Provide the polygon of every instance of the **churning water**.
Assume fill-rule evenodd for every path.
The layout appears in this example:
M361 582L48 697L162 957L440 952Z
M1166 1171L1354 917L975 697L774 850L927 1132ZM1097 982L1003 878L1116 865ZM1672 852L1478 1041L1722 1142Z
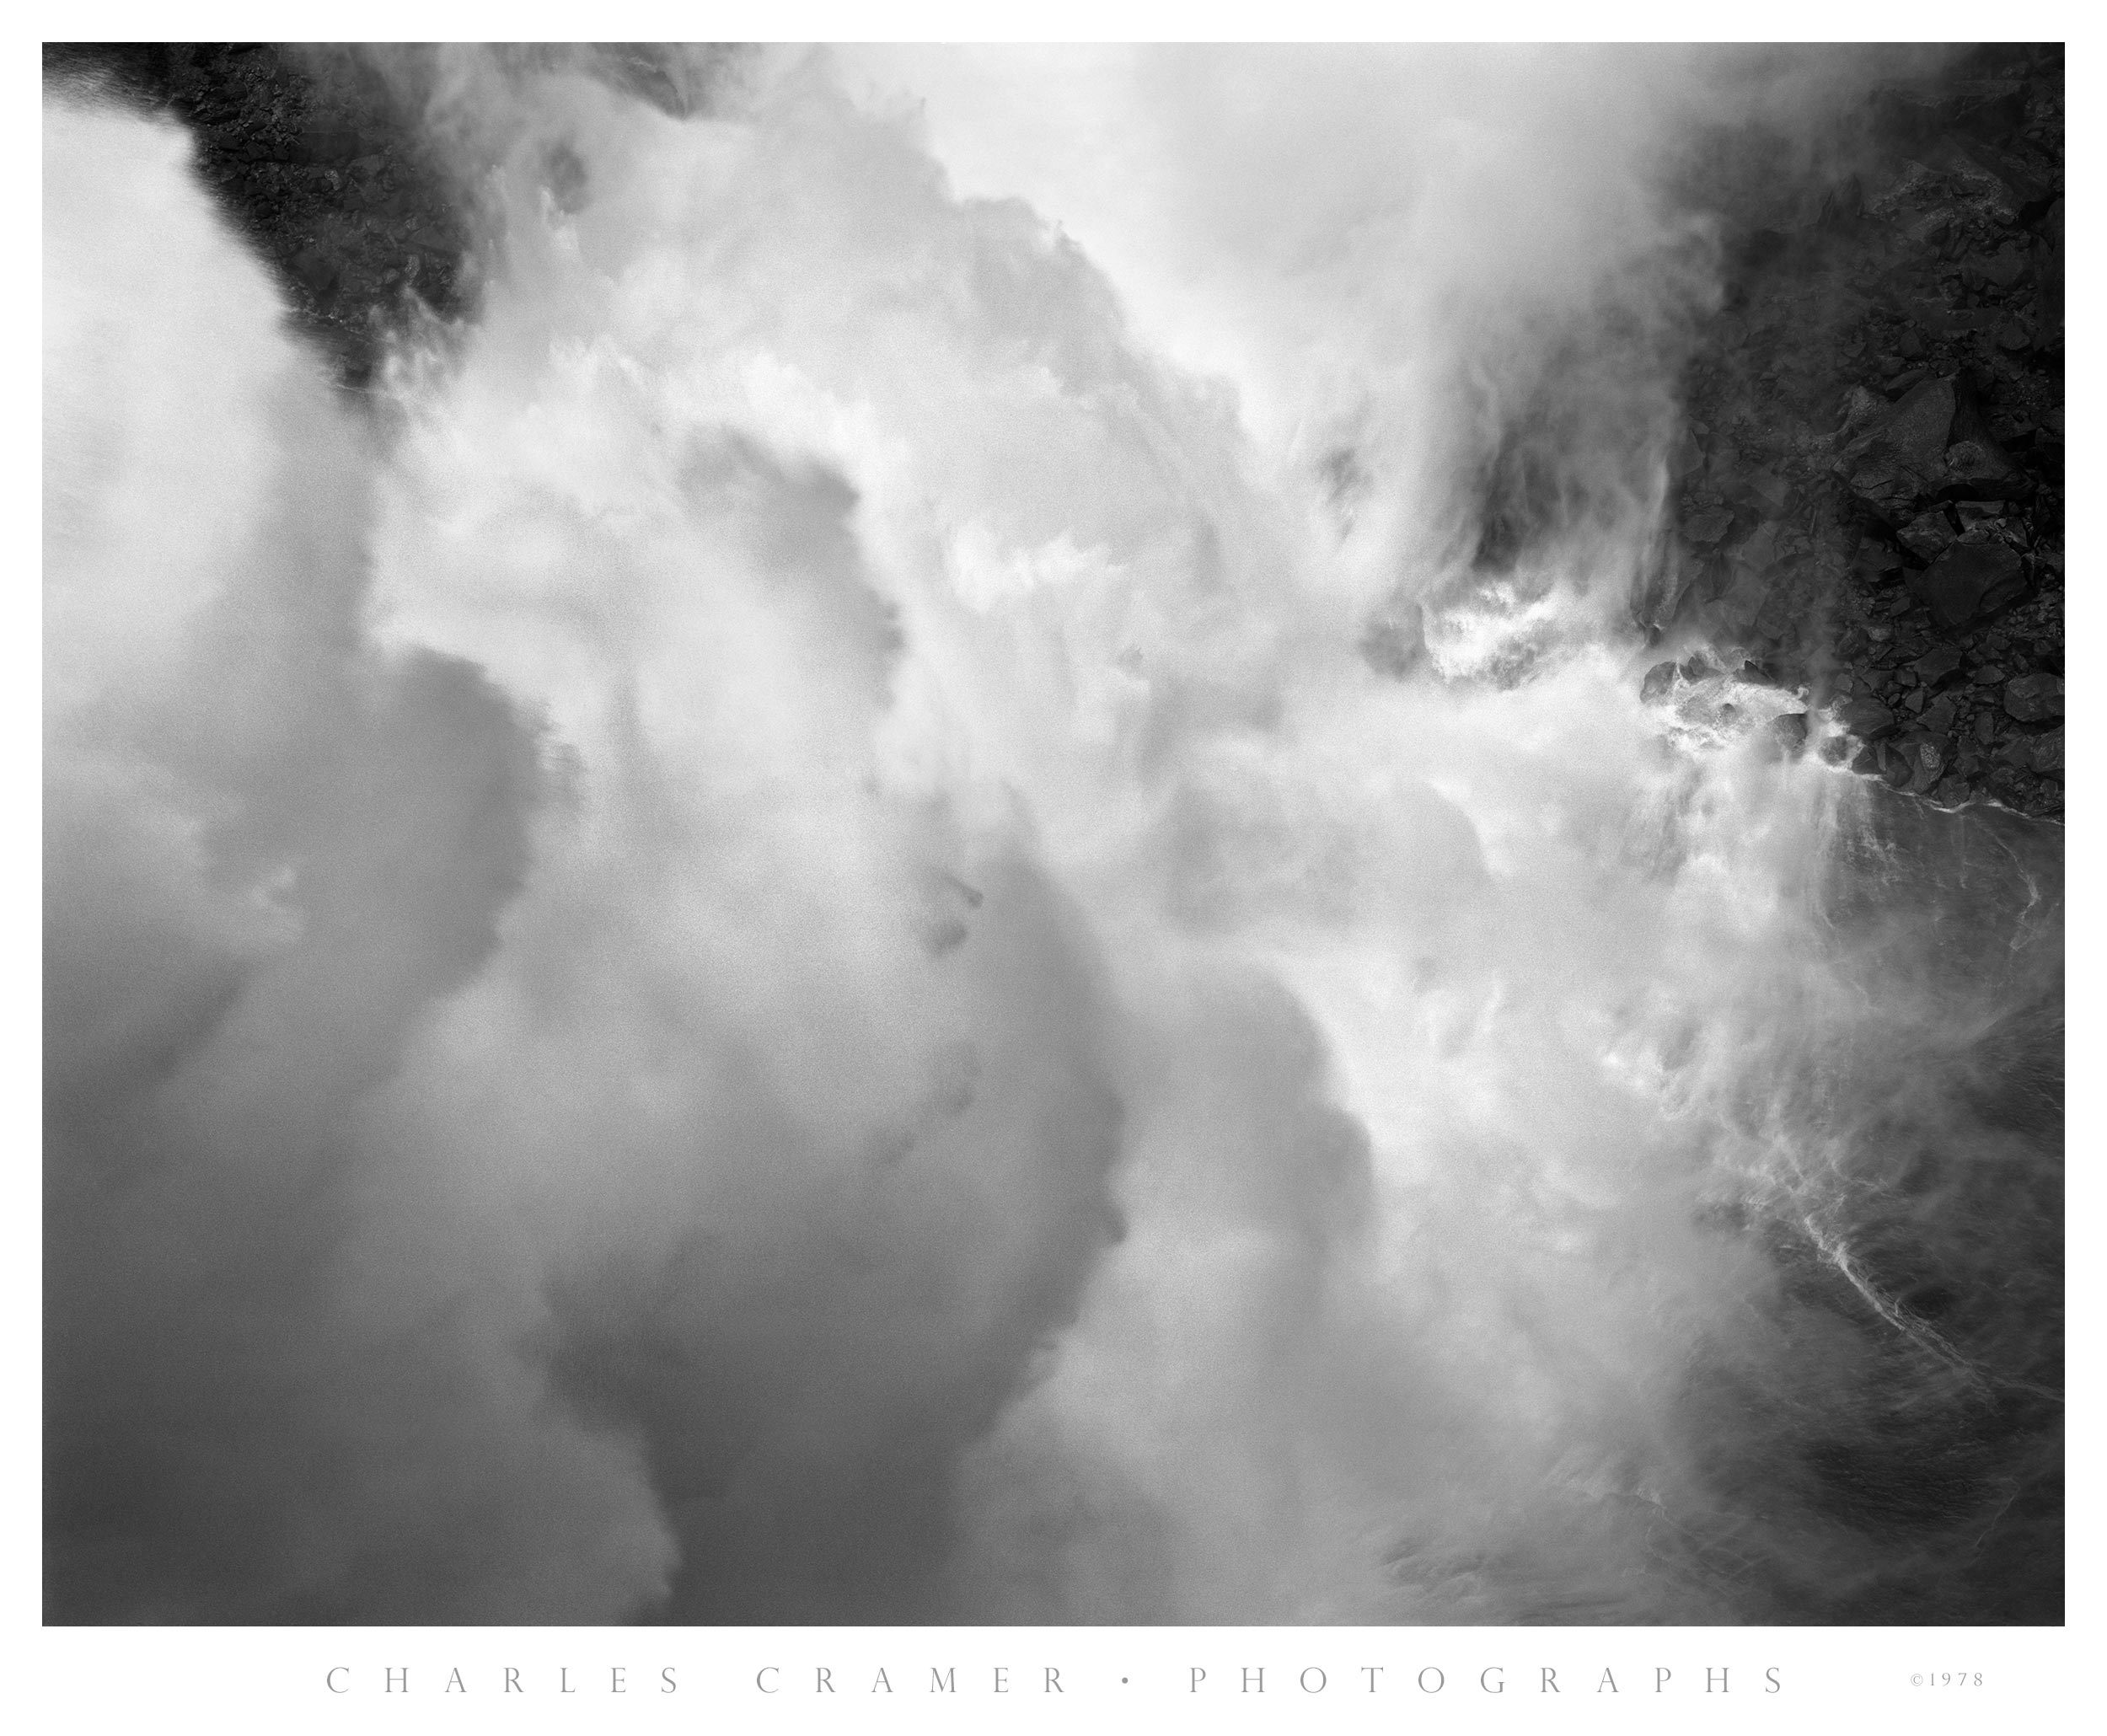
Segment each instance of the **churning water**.
M474 324L404 348L369 403L346 407L192 174L179 131L73 98L46 113L46 1540L51 1619L156 1621L1918 1621L2060 1619L2061 832L1992 808L1948 814L1777 745L1787 694L1732 678L1733 646L1649 703L1631 588L1658 550L1678 355L1711 292L1706 233L1651 192L1680 118L1719 88L1672 57L1170 56L985 62L758 56L684 120L582 76L455 62L434 117L480 151L491 239ZM1498 564L1482 558L1482 478L1525 427L1555 502Z

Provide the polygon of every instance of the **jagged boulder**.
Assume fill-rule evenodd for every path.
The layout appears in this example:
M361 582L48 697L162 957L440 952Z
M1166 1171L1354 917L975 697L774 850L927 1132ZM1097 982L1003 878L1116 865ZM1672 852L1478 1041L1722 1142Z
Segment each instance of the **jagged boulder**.
M1992 434L1975 383L1965 374L1955 380L1955 409L1945 456L1948 486L1996 501L2027 495L2032 487L2022 468L2013 462Z
M1852 494L1890 526L1905 525L1914 517L1918 502L1938 493L1948 483L1947 446L1958 405L1952 381L1933 378L1913 387L1882 417L1845 446L1836 467Z
M1804 713L1790 712L1781 714L1772 719L1767 727L1772 738L1788 754L1796 754L1803 749L1808 738L1808 720Z
M2027 591L2024 565L2019 554L2002 543L1992 541L1963 542L1949 549L1922 572L1911 575L1907 581L1913 596L1929 609L1934 624L1943 631L1955 631L2017 601Z
M2064 715L2063 683L2060 678L2046 672L2013 678L2005 684L2001 701L2007 714L2023 722L2037 722Z
M1935 560L1952 546L1958 538L1943 511L1936 508L1917 515L1898 530L1895 538L1904 549L1927 563Z
M1892 732L1897 727L1898 718L1888 706L1869 695L1859 695L1848 699L1836 708L1837 721L1852 734L1869 742Z

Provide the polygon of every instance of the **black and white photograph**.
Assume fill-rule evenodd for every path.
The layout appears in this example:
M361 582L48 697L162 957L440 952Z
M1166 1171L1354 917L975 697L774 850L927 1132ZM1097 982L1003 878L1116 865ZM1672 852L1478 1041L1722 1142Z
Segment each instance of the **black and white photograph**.
M50 1628L888 1628L921 1682L918 1628L2036 1629L2064 1623L2065 53L2062 43L44 43L41 91L41 1622ZM757 1658L808 1693L819 1651Z

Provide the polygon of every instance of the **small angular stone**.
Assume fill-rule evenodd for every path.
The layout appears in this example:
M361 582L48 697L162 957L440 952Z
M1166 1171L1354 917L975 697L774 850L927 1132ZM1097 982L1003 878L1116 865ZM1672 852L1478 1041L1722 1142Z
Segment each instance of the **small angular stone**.
M1945 756L1943 747L1937 742L1920 737L1902 745L1902 755L1910 767L1911 776L1906 787L1912 793L1923 794L1932 790L1944 774Z

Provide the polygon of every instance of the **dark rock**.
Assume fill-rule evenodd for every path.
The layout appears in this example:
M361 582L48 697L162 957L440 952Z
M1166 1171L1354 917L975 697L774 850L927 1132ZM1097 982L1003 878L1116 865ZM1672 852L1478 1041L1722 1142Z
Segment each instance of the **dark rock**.
M1891 526L1908 522L1918 501L1939 490L1947 483L1946 449L1956 410L1956 395L1950 381L1927 380L1904 396L1887 415L1846 446L1836 467L1853 494Z
M1741 565L1733 585L1713 606L1715 628L1730 638L1741 638L1750 633L1769 592L1759 572L1751 566Z
M1808 736L1808 720L1804 713L1785 713L1772 718L1768 726L1771 736L1789 753L1797 753L1804 747Z
M1866 198L1860 177L1856 173L1848 174L1824 193L1816 222L1819 226L1826 227L1847 224L1863 215Z
M1927 564L1953 545L1958 537L1942 510L1935 509L1920 514L1898 530L1895 538L1904 549Z
M1666 661L1657 664L1649 670L1642 683L1640 696L1643 702L1654 703L1665 698L1672 689L1678 667L1673 661Z
M2062 348L2064 320L2064 260L2062 201L2059 198L2051 207L2034 247L2032 265L2040 289L2036 308L2038 343L2043 351L2054 354Z
M1938 173L1923 163L1906 159L1893 180L1875 195L1868 208L1876 217L1891 220L1913 209L1920 209L1940 197L1943 184Z
M1696 547L1709 547L1718 543L1732 527L1734 514L1724 507L1714 507L1693 515L1684 525L1683 533L1686 539Z
M1908 576L1910 593L1929 608L1934 624L1949 633L1996 612L2024 595L2026 588L2023 565L2018 554L1999 542L1958 543L1922 572Z
M326 295L340 276L342 263L340 258L311 245L297 253L289 263L292 274L314 295Z
M2013 79L1970 79L1954 81L1942 97L1941 106L1951 116L1953 123L1981 137L2005 137L2024 123L2026 110L2026 87L2024 81Z
M1898 745L1898 755L1909 768L1909 777L1902 787L1915 794L1928 793L1944 774L1947 757L1943 745L1927 736L1917 735Z
M1851 699L1836 708L1836 715L1840 724L1852 734L1869 742L1891 732L1897 726L1898 721L1894 712L1876 699L1865 696Z
M2030 765L2038 774L2061 778L2064 769L2064 730L2060 726L2034 739Z
M1958 140L1937 153L1938 166L1944 170L1963 201L1974 207L1976 213L2001 225L2017 223L2028 202L2020 187L2017 187L1986 160L1978 160L1978 152ZM2031 188L2034 184L2022 172L2020 178Z
M2046 673L2018 677L2005 683L2002 701L2007 714L2023 722L2035 722L2064 715L2063 683L2059 678Z
M1870 538L1862 544L1853 560L1854 567L1877 582L1891 577L1901 569L1903 560L1896 549Z
M1847 389L1842 406L1840 434L1847 441L1863 431L1885 412L1886 406L1880 397L1861 385L1853 385Z
M330 163L356 157L360 152L362 142L357 131L338 123L312 128L303 136L298 148L299 160L313 163Z
M1729 552L1729 558L1745 574L1760 577L1777 565L1780 555L1780 527L1774 522L1767 522L1760 526Z
M1992 330L2002 318L1995 310L1960 308L1922 303L1911 310L1916 321L1926 330L1938 337L1951 338Z
M1984 192L1993 201L1996 213L2003 222L2018 222L2027 212L2044 209L2052 198L2053 189L2014 154L1977 140L1957 140L1953 158L1954 174L1972 181L1977 175L1996 185Z
M1757 469L1743 478L1743 497L1760 509L1782 514L1789 505L1793 491L1789 483L1772 471Z
M1984 494L2003 496L2026 494L2030 487L2024 470L2006 455L1986 429L1973 437L1950 445L1944 454L1949 485Z
M1935 687L1957 675L1962 668L1963 659L1960 651L1949 646L1938 646L1918 660L1914 667L1919 679L1928 686Z
M1805 598L1789 587L1777 585L1765 597L1752 624L1755 634L1766 644L1777 647L1788 641L1805 609Z

